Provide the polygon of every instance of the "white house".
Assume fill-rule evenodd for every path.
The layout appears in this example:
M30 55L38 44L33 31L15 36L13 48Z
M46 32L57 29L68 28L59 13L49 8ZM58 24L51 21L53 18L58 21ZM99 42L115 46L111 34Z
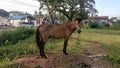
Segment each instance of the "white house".
M32 26L33 25L35 24L35 21L33 17L31 16L23 15L19 15L17 16L10 16L9 20L10 18L10 23L11 23L13 27L18 27L22 25L20 24L24 24L24 23L29 25L33 22Z
M8 18L4 17L0 17L0 23L4 23L2 24L7 25L9 21Z
M89 17L89 20L93 21L97 21L99 26L103 26L107 24L110 25L112 24L109 22L109 17L107 16L95 16L93 17Z

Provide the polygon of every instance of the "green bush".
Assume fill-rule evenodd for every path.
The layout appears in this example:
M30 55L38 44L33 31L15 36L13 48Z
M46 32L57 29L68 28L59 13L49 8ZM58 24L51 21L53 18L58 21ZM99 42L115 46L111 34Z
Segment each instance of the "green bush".
M112 24L114 25L112 27L108 27L107 24L104 28L103 26L103 29L116 30L120 30L120 22L116 22Z
M35 45L35 39L33 34L32 36L31 36L28 38L24 40L19 40L16 44L4 46L0 46L0 68L1 68L1 63L7 61L5 62L9 61L13 61L12 60L23 55L33 54L33 53L37 52L37 49Z
M18 42L19 40L23 40L34 34L34 30L30 28L21 27L19 28L18 28L14 30L6 31L2 31L0 34L0 45L5 45L14 44Z
M97 22L92 22L88 25L90 25L90 28L99 28L99 26Z
M108 59L111 63L116 64L114 63L120 64L120 55L114 54L109 54L107 58L108 58Z

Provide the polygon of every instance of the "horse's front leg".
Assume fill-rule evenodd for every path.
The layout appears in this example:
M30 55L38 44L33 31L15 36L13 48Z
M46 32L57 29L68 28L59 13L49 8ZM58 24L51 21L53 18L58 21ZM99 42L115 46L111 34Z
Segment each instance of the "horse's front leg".
M66 55L68 55L67 50L66 52L68 40L70 38L65 38L64 42L63 53Z

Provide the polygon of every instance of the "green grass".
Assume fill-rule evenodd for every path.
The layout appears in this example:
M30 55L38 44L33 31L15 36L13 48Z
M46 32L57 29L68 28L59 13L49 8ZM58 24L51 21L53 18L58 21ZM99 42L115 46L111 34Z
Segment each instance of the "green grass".
M97 29L83 29L81 35L80 33L79 38L77 33L74 33L70 39L69 38L68 47L68 53L75 54L78 56L81 56L82 49L83 50L91 47L95 44L93 43L98 43L103 46L102 50L103 48L108 54L108 55L107 59L113 63L119 63L120 57L120 31L114 30ZM28 38L23 40L19 40L16 44L12 44L5 46L0 46L0 67L5 66L3 65L8 65L12 64L12 60L14 60L14 59L23 55L27 55L32 54L39 53L39 52L36 47L35 38L35 36L33 35ZM64 40L62 39L57 40L49 39L47 43L46 42L45 51L48 53L57 52L61 52L62 54L63 44ZM79 40L80 44L77 43L77 38L81 39Z
M0 34L0 46L3 45L5 45L16 44L19 40L23 40L34 34L35 31L33 29L29 28L21 27L22 28L17 28L13 30L7 29L9 30L1 31Z
M101 29L97 30L99 29L89 29L87 30L83 30L83 32L81 36L81 39L87 41L101 43L99 44L103 45L105 51L106 50L107 53L108 51L108 57L109 61L113 62L114 63L120 63L120 31L116 30L107 30L103 29L105 30Z
M8 62L14 59L23 55L33 54L33 53L37 52L37 48L35 46L35 41L34 43L35 39L34 41L34 36L31 36L31 37L25 40L20 41L22 40L18 41L18 43L14 45L2 46L0 48L0 52L2 55L0 57L0 66L6 63L7 62Z

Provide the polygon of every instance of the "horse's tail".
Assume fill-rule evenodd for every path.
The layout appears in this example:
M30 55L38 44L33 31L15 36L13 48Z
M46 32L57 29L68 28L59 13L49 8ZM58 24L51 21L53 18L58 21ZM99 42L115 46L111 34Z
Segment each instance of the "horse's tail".
M36 31L36 37L35 35L36 40L37 48L40 49L40 47L42 44L41 35L39 30L40 26L39 26Z

